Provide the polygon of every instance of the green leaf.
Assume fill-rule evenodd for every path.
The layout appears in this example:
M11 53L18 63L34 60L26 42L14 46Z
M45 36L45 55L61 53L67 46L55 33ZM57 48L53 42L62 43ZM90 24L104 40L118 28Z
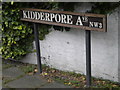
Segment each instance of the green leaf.
M26 33L26 31L24 30L22 30L22 33Z
M20 30L22 30L22 25L21 25L17 28Z
M11 1L11 5L15 4L13 3L15 2Z

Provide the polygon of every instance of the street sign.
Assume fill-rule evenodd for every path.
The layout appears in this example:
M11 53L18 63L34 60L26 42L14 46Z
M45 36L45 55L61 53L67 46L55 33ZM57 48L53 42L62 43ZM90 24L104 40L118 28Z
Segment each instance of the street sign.
M39 73L42 73L41 60L39 39L38 36L37 24L35 23L40 23L52 25L62 26L66 27L79 28L85 30L86 46L86 82L87 80L86 84L88 88L89 87L91 86L91 30L95 31L99 31L106 32L107 30L107 26L106 22L107 18L106 15L97 14L83 13L68 12L62 11L58 11L48 10L36 9L24 8L20 10L20 12L21 18L19 18L23 21L33 22L34 28L34 35L36 43L37 59L38 69Z
M22 8L20 14L21 12L21 20L23 21L27 21L31 22L40 23L54 25L68 27L76 28L80 28L86 30L93 30L106 32L106 15L96 14L82 13L68 12L62 11L58 11L46 10L38 9Z

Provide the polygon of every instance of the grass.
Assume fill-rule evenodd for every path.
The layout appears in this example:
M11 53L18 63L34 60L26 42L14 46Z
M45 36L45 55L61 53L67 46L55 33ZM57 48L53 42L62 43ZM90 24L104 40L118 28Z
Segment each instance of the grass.
M3 85L4 85L10 82L11 81L15 80L13 79L3 79Z
M51 78L58 81L70 86L74 88L82 88L86 87L86 76L78 73L78 74L74 72L66 72L58 70L54 68L50 68L50 67L44 65L43 72L48 74L46 75L42 75L46 78ZM92 88L119 88L120 90L120 83L115 82L111 81L98 78L91 77L93 78L91 78L92 80Z
M23 72L27 74L27 73L34 72L34 69L38 68L34 65L27 65L25 66L20 67Z
M12 67L14 65L8 64L2 64L2 69L6 69Z

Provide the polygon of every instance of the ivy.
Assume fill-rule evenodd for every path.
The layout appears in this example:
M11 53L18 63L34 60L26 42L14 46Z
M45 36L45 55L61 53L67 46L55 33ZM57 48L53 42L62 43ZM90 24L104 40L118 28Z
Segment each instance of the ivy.
M39 30L38 28L39 34L39 38L40 40L44 40L45 39L45 35L49 34L50 30L48 29L51 28L51 25L45 25L41 24L43 25L39 25Z
M3 9L2 14L3 18L2 27L2 48L1 46L0 50L2 53L2 57L5 59L12 58L18 60L20 59L28 53L31 52L32 48L32 43L34 39L33 32L34 34L33 30L33 26L32 23L28 23L20 21L19 12L20 8L31 8L29 7L36 8L49 9L56 8L57 4L58 3L48 3L50 2L44 3L36 3L38 2L32 3L22 3L10 2L7 2L3 3ZM41 25L39 32L40 34L40 40L42 40L46 37L44 36L49 33L48 27L49 29L49 27L45 25Z
M20 20L19 13L20 8L33 8L44 9L53 10L70 11L74 11L74 5L78 4L77 3L69 2L34 2L25 2L27 3L19 2L4 2L2 8L3 6L2 17L2 39L2 48L1 46L0 50L2 53L2 57L5 59L11 58L16 59L20 59L28 53L31 52L32 48L32 43L34 39L33 33L33 27L32 23L25 22L21 22ZM91 13L106 14L112 12L116 7L120 6L120 2L115 3L103 2L95 2L97 3L92 3L93 5L92 10L88 12ZM44 25L42 23L39 28L39 38L40 40L44 40L46 35L50 32L49 29L52 26L48 25ZM56 30L62 31L64 30L68 31L71 29L67 27L54 26L52 27Z
M19 10L18 8L14 9L9 8L9 7L10 5L12 8L11 4L6 4L9 5L9 6L5 7L4 6L3 15L2 13L3 17L3 21L4 21L2 24L2 49L1 48L2 53L2 57L6 59L9 58L14 58L18 59L22 56L24 55L28 52L28 48L27 45L26 40L30 38L29 35L30 37L32 33L32 29L29 27L25 25L21 22L19 20ZM28 47L29 45L32 42L29 42ZM12 16L17 16L15 17Z
M120 2L111 2L113 3L109 2L96 2L95 4L95 2L91 4L93 4L92 11L91 9L90 13L103 14L105 14L112 13L115 9L116 8L120 6Z

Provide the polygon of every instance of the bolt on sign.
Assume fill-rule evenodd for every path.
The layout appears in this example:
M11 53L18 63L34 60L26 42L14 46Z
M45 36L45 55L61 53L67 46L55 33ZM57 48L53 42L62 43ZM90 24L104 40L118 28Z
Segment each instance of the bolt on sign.
M23 21L27 21L31 22L40 23L54 25L68 27L76 28L80 28L86 30L93 30L106 32L106 17L105 15L97 14L81 13L70 12L60 11L45 10L39 9L34 9L24 8L20 10L21 20Z

